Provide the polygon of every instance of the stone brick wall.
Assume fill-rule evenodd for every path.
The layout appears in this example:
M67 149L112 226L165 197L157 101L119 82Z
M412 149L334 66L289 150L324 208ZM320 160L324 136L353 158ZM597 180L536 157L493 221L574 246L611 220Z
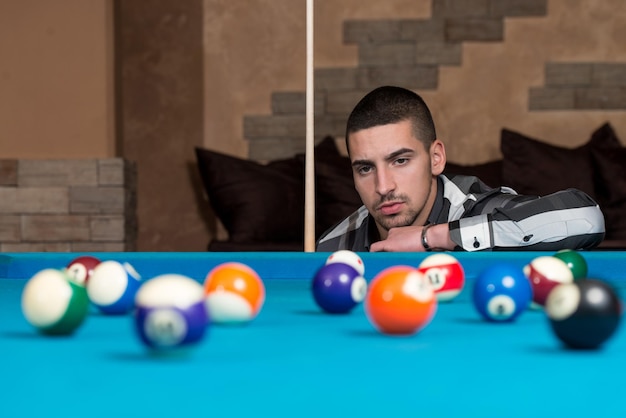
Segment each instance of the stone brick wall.
M327 135L343 138L347 116L356 102L371 89L384 84L400 85L420 92L437 91L440 87L440 69L444 66L462 66L464 42L481 42L493 44L504 41L506 18L547 16L547 0L432 0L432 15L430 19L354 20L345 21L343 27L343 43L356 45L358 49L358 66L351 68L316 68L314 74L315 96L315 124L316 141ZM528 112L558 110L626 110L626 64L619 62L545 62L544 86L528 86ZM249 158L256 160L281 159L305 150L305 92L276 92L271 97L272 115L243 116L244 137L249 141Z
M342 137L345 131L345 122L349 113L360 98L375 87L387 84L399 85L416 90L435 90L439 86L439 66L462 65L462 42L502 42L504 35L504 18L509 17L545 16L547 12L547 0L433 0L431 19L379 20L349 20L344 22L343 33L344 43L358 45L358 66L354 68L319 68L314 70L315 100L315 117L314 128L317 140L327 135ZM272 94L272 115L260 115L244 116L243 126L244 136L249 142L249 158L256 160L268 160L287 157L299 152L304 152L305 112L306 92L283 92Z
M586 63L574 62L566 63L547 63L545 67L545 86L530 89L529 104L530 110L541 110L626 109L626 63L614 63L592 62Z
M0 252L50 251L71 252L134 251L136 247L137 220L136 215L136 168L134 164L119 158L105 159L67 160L0 160Z

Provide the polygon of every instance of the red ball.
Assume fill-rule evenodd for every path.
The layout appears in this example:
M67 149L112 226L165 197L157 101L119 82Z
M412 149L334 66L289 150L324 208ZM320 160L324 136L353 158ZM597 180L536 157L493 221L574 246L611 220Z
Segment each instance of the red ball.
M574 279L572 272L564 261L558 258L550 256L540 256L535 258L527 265L523 269L525 275L530 281L533 293L533 308L537 309L543 307L550 292L558 285L562 283L571 283Z
M98 258L91 256L79 256L71 261L66 267L66 273L74 282L85 287L94 270L96 266L102 262Z
M417 333L428 325L434 316L437 306L437 300L433 288L424 274L411 266L393 266L382 271L371 281L366 299L365 308L368 319L376 329L385 334L407 335Z
M457 297L464 287L465 281L465 274L461 264L454 256L444 253L438 253L427 256L420 264L417 269L424 274L429 280L435 292L438 302L445 302L450 301Z

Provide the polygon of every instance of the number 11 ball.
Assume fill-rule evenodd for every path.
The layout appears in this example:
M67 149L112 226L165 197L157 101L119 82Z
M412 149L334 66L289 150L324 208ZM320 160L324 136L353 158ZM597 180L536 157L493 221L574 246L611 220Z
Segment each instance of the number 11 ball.
M613 335L621 319L621 302L613 288L605 282L595 279L586 279L556 286L548 296L546 301L545 310L548 316L554 334L568 347L582 349L593 349L598 347Z
M461 263L454 257L448 254L442 253L428 255L420 264L418 268L429 280L435 291L438 302L446 302L451 301L458 296L464 287L465 279L465 274Z
M474 283L473 294L473 302L476 309L486 320L493 322L512 322L525 310L529 307L532 299L532 286L520 267L507 263L498 263L490 266L481 272Z

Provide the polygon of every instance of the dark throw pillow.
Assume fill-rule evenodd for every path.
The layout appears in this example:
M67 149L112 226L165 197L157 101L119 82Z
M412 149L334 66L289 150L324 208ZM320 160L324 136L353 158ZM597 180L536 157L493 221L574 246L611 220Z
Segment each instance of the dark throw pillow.
M303 240L304 228L304 208L303 169L301 164L294 159L275 161L265 165L197 147L195 150L198 166L210 204L228 232L230 242L238 243L259 242L295 242Z
M605 124L594 132L590 140L585 144L576 148L562 148L524 135L504 128L501 133L501 151L503 155L502 181L504 185L511 187L521 194L541 196L569 188L576 188L583 191L592 197L596 197L594 178L594 165L591 154L591 149L603 149L619 147L620 143L609 124Z
M597 181L598 201L605 217L606 229L606 239L613 240L626 240L626 148L615 148L611 149L593 149L593 157L597 171Z
M272 161L265 165L198 147L195 150L199 170L210 205L228 232L229 238L224 248L245 248L236 244L256 243L268 248L287 248L283 245L272 247L273 243L302 243L304 239L304 218L305 196L304 186L305 166L305 157L302 153L292 158ZM350 159L339 152L333 137L328 136L315 146L314 154L315 164L315 177L316 237L357 209L362 204L354 187Z
M502 160L496 160L480 164L470 165L465 165L447 162L444 170L444 174L449 175L455 175L457 174L478 177L482 182L491 187L495 188L503 185L502 182Z

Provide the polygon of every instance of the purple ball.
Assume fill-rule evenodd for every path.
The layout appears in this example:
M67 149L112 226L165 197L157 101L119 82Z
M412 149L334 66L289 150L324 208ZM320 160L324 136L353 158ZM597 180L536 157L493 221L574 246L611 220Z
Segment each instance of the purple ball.
M194 344L202 340L206 330L208 321L206 308L204 302L200 302L183 309L172 307L159 307L149 308L143 307L137 308L135 318L138 334L142 342L150 347L163 349L181 347Z
M367 284L364 278L352 267L346 264L336 262L324 265L316 273L312 283L312 292L315 302L325 311L329 313L347 313L364 300L367 290Z
M170 350L194 345L202 340L208 328L209 320L202 287L199 283L188 277L172 274L157 277L147 281L138 291L136 300L135 327L140 340L149 348L161 350Z

